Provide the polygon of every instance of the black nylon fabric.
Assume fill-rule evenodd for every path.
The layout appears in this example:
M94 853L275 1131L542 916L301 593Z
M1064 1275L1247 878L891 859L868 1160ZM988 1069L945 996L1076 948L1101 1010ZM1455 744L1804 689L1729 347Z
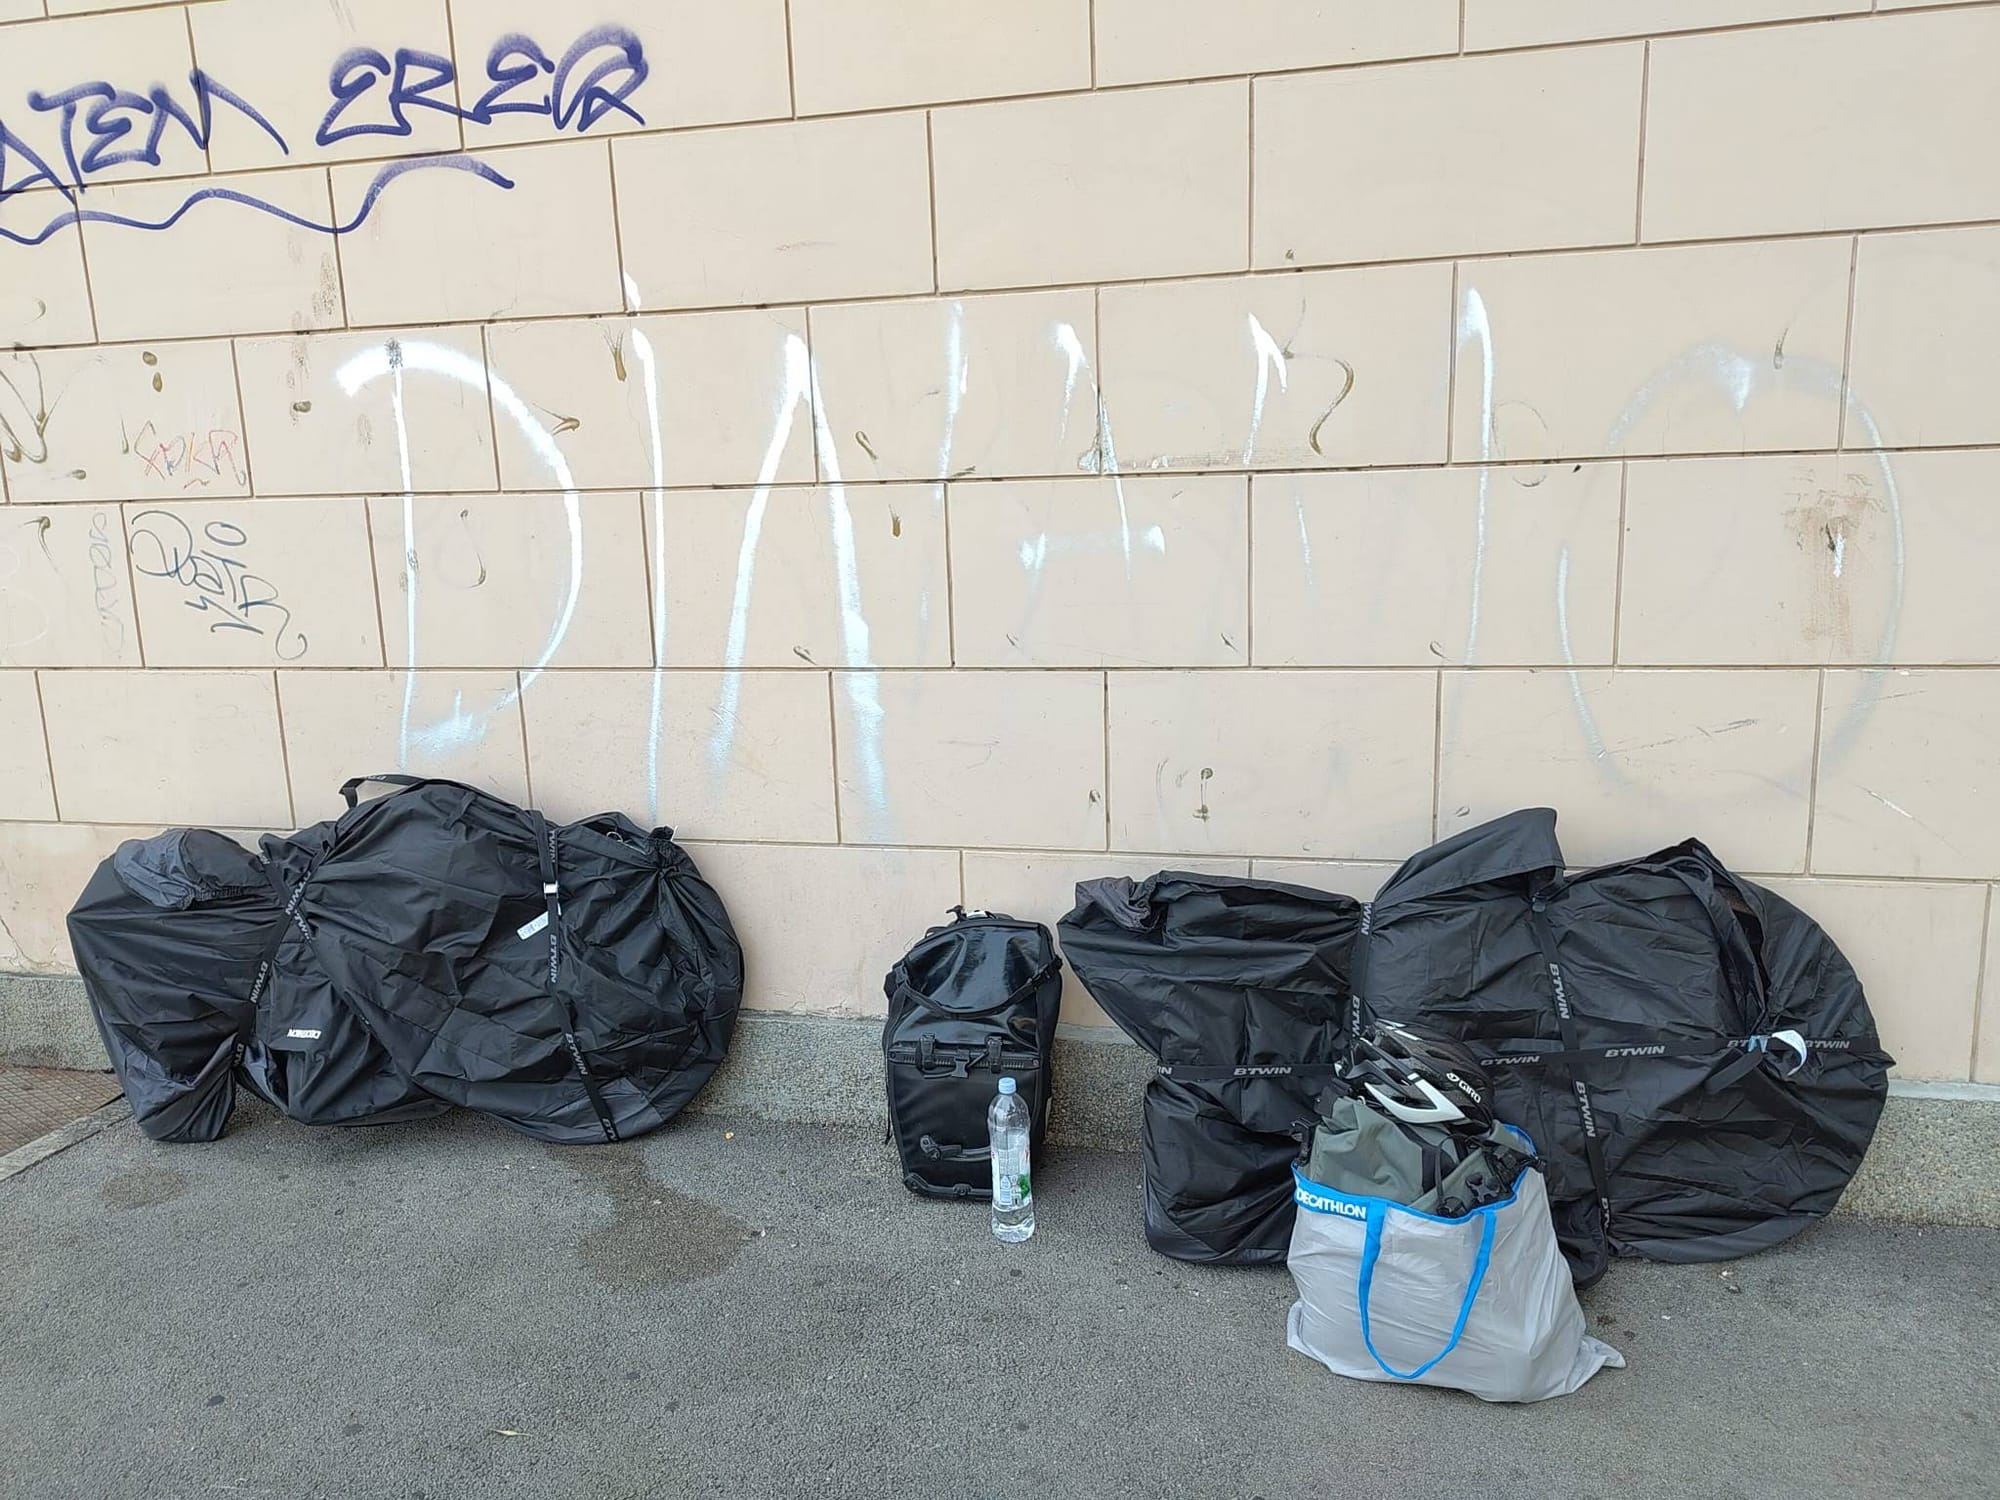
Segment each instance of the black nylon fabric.
M1642 858L1567 876L1551 809L1526 809L1437 844L1401 866L1366 910L1349 898L1257 881L1176 874L1085 882L1060 930L1065 955L1106 1012L1163 1065L1147 1091L1144 1124L1147 1238L1154 1248L1181 1259L1255 1263L1283 1260L1292 1223L1288 1168L1339 1056L1351 975L1372 1012L1468 1043L1493 1076L1496 1116L1527 1131L1542 1154L1559 1240L1576 1278L1592 1281L1614 1254L1684 1262L1731 1258L1781 1242L1831 1210L1864 1155L1884 1103L1888 1067L1859 978L1822 928L1773 893L1730 873L1693 840ZM1804 1040L1803 1064L1779 1032Z
M987 1115L1001 1076L1013 1076L1030 1122L1031 1161L1041 1153L1054 1086L1053 1047L1061 999L1061 963L1047 927L1000 913L961 913L952 923L930 929L886 975L883 1043L889 1120L907 1188L924 1196L991 1199L991 1175Z
M1498 1115L1528 1131L1544 1156L1559 1238L1578 1280L1593 1280L1614 1253L1685 1262L1730 1258L1783 1241L1830 1211L1861 1161L1882 1109L1888 1068L1858 976L1822 928L1773 893L1729 872L1696 840L1640 858L1566 876L1552 809L1528 809L1480 826L1417 855L1392 876L1373 901L1365 999L1376 1012L1458 1037L1490 1061ZM1566 1058L1554 978L1533 929L1537 916L1547 923L1576 1048L1589 1055ZM1804 1063L1775 1041L1745 1070L1747 1040L1790 1030L1809 1043ZM1593 1181L1586 1118L1604 1164L1605 1192Z
M1177 1259L1234 1264L1283 1263L1293 1220L1291 1169L1338 1060L1350 954L1363 908L1350 898L1272 882L1165 872L1140 882L1120 877L1078 884L1076 908L1058 926L1064 954L1105 1012L1162 1065L1146 1089L1143 1123L1146 1237L1152 1248Z
M547 909L536 814L457 782L415 781L292 837L266 836L260 860L221 835L186 829L123 847L97 871L68 922L101 1035L142 1128L160 1140L213 1140L225 1129L238 1077L291 1117L312 1124L387 1122L466 1104L543 1140L577 1143L635 1136L665 1123L696 1094L726 1053L742 991L742 953L720 899L665 828L648 833L613 813L555 829L558 920L521 935ZM581 1068L597 1083L601 1116Z

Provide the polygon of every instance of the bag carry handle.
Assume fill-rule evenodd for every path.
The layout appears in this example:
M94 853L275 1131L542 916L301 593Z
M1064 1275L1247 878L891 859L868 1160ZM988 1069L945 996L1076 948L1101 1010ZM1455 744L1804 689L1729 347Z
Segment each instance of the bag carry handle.
M925 1156L934 1160L953 1161L981 1161L990 1159L991 1153L988 1147L975 1148L949 1145L937 1141L926 1133L920 1139L919 1146Z
M1491 1211L1481 1211L1482 1227L1480 1244L1467 1288L1448 1341L1439 1353L1411 1372L1398 1371L1383 1360L1373 1343L1370 1320L1370 1303L1375 1267L1380 1254L1382 1233L1387 1210L1378 1200L1369 1205L1366 1222L1366 1236L1358 1295L1361 1329L1365 1346L1381 1370L1395 1379L1407 1381L1420 1378L1450 1354L1459 1344L1475 1300L1488 1268L1495 1231L1495 1214Z

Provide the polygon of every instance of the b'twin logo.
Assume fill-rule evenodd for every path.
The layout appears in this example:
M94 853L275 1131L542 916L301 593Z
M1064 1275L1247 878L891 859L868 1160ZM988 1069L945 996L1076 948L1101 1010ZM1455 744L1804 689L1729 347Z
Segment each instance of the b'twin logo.
M323 1034L320 1029L292 1028L286 1032L287 1038L294 1039L320 1040Z
M1233 1076L1241 1078L1250 1077L1264 1077L1287 1076L1293 1072L1291 1065L1267 1065L1265 1066L1238 1066L1233 1071Z
M1313 1210L1359 1220L1367 1218L1367 1211L1364 1205L1347 1200L1314 1192L1303 1186L1296 1188L1295 1198L1300 1205Z
M1574 1083L1574 1091L1578 1101L1583 1128L1587 1137L1595 1139L1597 1134L1592 1106L1585 1084L1579 1080Z
M1604 1055L1607 1059L1629 1057L1664 1056L1667 1050L1664 1044L1605 1048Z
M1571 1014L1562 973L1557 963L1549 962L1547 966L1552 980L1554 999L1559 1016L1567 1020Z

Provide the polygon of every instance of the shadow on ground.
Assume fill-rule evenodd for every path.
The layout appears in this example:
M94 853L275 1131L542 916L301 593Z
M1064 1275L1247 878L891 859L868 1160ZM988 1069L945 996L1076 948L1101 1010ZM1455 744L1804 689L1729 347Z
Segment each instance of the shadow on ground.
M1038 1172L1041 1230L1025 1247L992 1241L980 1206L919 1201L902 1190L880 1141L850 1131L690 1118L642 1143L553 1150L470 1116L376 1130L309 1131L247 1107L222 1143L165 1148L120 1125L0 1185L0 1484L9 1500L221 1496L332 1500L688 1496L1693 1496L1992 1495L2000 1465L2000 1233L1831 1222L1781 1250L1721 1268L1621 1264L1585 1299L1592 1326L1631 1360L1572 1396L1529 1408L1495 1408L1449 1393L1342 1382L1284 1346L1285 1273L1188 1267L1150 1254L1140 1237L1137 1156L1067 1152Z

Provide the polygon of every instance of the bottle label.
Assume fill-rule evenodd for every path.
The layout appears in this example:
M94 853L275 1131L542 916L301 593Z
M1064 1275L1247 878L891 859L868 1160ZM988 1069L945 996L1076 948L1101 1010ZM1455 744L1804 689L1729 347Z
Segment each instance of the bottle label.
M1032 1203L1032 1195L1028 1148L1024 1145L1018 1148L994 1151L992 1157L993 1179L993 1201L996 1207L1010 1210Z

